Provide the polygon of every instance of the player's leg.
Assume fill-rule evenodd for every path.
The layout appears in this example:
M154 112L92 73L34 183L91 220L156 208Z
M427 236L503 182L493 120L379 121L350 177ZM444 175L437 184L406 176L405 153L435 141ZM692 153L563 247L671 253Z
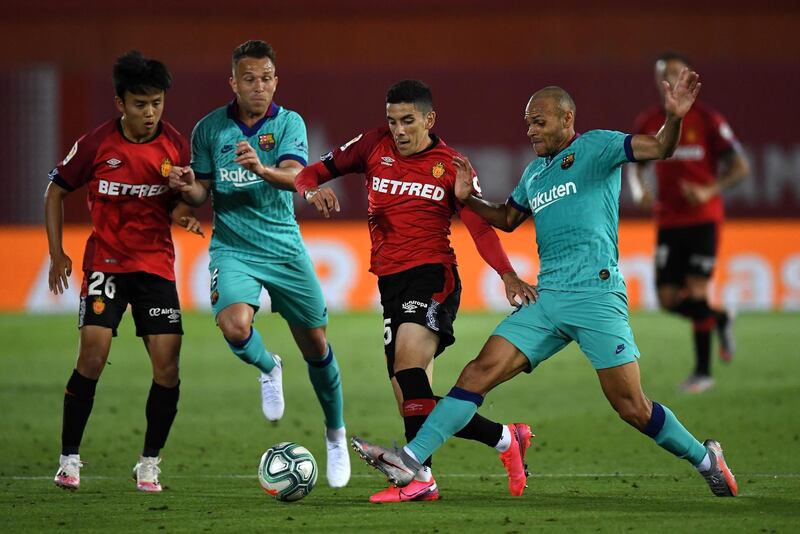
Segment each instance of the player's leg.
M266 349L260 333L253 326L253 317L259 306L262 284L259 271L243 260L227 257L212 258L210 265L211 279L210 291L212 308L216 321L232 352L241 360L259 369L262 398L262 410L266 418L271 421L277 421L282 417L285 407L282 385L282 370L280 358Z
M642 390L638 362L634 361L615 367L597 370L603 392L615 410L622 419L641 432L650 437L660 446L677 457L688 460L706 479L714 494L720 496L735 496L738 491L735 479L726 464L719 444L711 439L702 444L684 427L670 409L663 405L648 399Z
M131 288L131 306L137 334L143 341L152 364L152 381L145 407L146 429L143 448L133 473L139 490L147 492L161 492L159 476L160 451L165 445L176 415L180 393L179 360L183 330L181 312L175 282L147 273L137 273Z
M328 482L331 487L343 487L348 483L350 476L350 465L343 412L343 396L340 370L333 348L326 337L326 326L328 321L327 306L313 265L308 255L304 254L293 262L266 266L262 271L262 282L270 294L273 311L278 312L287 322L297 345L306 363L308 375L324 416L326 449L327 453L326 472Z
M66 385L63 406L60 466L54 480L55 484L66 489L77 489L80 484L80 468L82 467L79 450L85 428L92 410L97 384L108 358L112 339L127 305L124 275L112 275L100 272L85 272L81 292L79 312L80 344L76 365Z

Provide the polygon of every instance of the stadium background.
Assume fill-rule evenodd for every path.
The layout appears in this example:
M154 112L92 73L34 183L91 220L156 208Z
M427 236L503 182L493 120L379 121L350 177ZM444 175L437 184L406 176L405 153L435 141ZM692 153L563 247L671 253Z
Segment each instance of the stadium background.
M176 79L167 99L165 117L187 135L200 116L231 99L227 80L231 49L248 38L263 38L277 47L280 82L276 102L300 112L308 124L311 160L366 128L382 124L384 89L400 78L420 78L432 85L439 121L434 131L474 160L487 198L503 200L531 155L520 114L530 92L544 85L559 84L569 90L578 103L578 131L599 127L628 130L638 112L656 100L651 59L665 49L680 50L692 58L704 82L701 99L724 113L747 150L754 171L750 179L725 197L730 221L725 227L714 297L745 309L800 309L800 137L795 126L800 122L800 40L796 39L800 8L795 2L779 1L764 5L741 1L673 2L666 8L625 1L597 8L593 2L579 0L552 12L543 12L538 4L516 1L408 0L402 4L356 0L325 1L300 0L283 4L243 0L225 8L209 0L163 3L145 0L136 3L7 1L0 19L0 158L3 162L5 192L0 198L0 275L7 285L0 297L0 310L75 311L77 272L70 293L57 299L46 292L47 248L42 225L42 199L47 173L81 134L114 115L110 70L115 56L133 47L166 62ZM348 177L335 184L344 208L335 222L320 222L304 203L297 202L297 212L333 309L361 309L375 306L374 281L367 271L366 195L360 178ZM621 253L633 307L654 308L651 259L654 234L647 214L635 208L625 187L622 196ZM454 241L465 278L465 309L498 308L497 281L480 261L466 233L457 226ZM176 240L181 293L185 308L207 308L204 242L179 233ZM83 191L69 196L66 211L68 252L78 266L89 221ZM502 237L522 274L536 273L530 227L518 235Z

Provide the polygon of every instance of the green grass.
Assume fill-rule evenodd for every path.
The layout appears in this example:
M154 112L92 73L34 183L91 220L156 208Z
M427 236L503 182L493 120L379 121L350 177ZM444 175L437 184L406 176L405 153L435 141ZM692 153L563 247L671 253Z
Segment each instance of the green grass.
M796 314L744 314L737 323L739 354L730 367L715 363L717 388L700 396L681 396L675 387L691 369L689 328L684 322L661 314L635 314L632 320L640 350L644 387L649 396L669 406L698 438L714 437L722 442L741 487L739 499L714 499L697 473L618 420L603 397L588 361L572 346L538 368L532 376L522 375L489 395L481 412L496 421L529 421L537 435L528 459L534 473L524 498L509 497L501 465L494 452L479 444L453 439L436 455L434 468L443 498L440 502L370 505L366 498L384 485L378 474L352 455L354 476L346 489L332 490L323 477L310 496L294 505L276 502L260 491L254 474L261 453L272 443L291 439L309 447L325 471L321 416L302 361L279 317L261 314L256 321L270 347L284 356L287 411L282 422L267 425L261 414L256 374L230 353L208 315L187 315L182 360L182 394L179 413L163 456L162 495L138 494L129 476L143 440L145 400L150 381L148 360L127 316L100 384L81 452L85 463L80 492L59 491L51 482L59 454L62 391L74 363L77 341L75 316L0 315L0 454L0 512L7 532L141 531L188 532L317 531L446 532L520 532L532 530L686 532L703 530L761 532L788 532L800 529L800 316ZM348 431L381 442L402 441L402 425L385 375L381 318L375 314L333 315L329 335L342 368ZM464 313L457 322L458 342L437 361L435 392L446 393L466 361L474 356L501 316Z

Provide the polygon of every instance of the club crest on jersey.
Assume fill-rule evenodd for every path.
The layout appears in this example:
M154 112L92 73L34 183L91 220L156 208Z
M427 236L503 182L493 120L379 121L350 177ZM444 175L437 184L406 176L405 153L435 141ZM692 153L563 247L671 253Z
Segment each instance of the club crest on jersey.
M445 167L443 163L441 162L437 162L432 168L432 175L433 177L438 179L442 177L444 175L445 171Z
M162 161L160 167L160 172L163 177L168 177L173 165L169 157L165 157Z
M102 296L96 296L92 304L92 310L96 315L100 315L104 312L106 305Z
M698 138L697 132L693 129L687 129L684 134L683 139L686 143L695 143L697 140L697 136Z
M575 160L575 156L574 153L564 156L561 163L561 168L566 170L572 166Z
M258 145L263 151L268 152L272 150L275 146L275 139L273 133L263 134L259 135L258 141Z

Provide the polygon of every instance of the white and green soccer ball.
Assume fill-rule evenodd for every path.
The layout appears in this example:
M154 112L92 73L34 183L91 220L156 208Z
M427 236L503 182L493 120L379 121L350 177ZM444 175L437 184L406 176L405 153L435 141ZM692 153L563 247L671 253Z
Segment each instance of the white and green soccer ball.
M316 461L310 452L304 447L292 442L281 442L271 447L262 455L258 471L258 477L263 490L280 501L289 502L300 500L310 493L317 481L318 471Z

